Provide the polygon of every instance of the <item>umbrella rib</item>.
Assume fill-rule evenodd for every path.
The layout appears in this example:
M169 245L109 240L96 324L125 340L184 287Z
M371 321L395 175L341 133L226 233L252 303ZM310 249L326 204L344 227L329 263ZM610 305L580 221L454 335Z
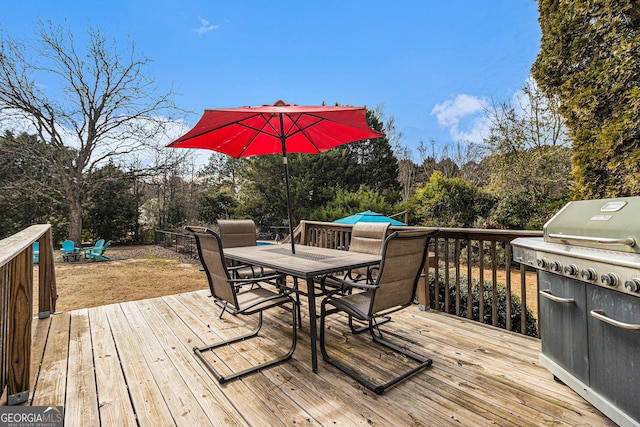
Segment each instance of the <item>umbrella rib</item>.
M179 141L184 142L192 139L197 138L210 133L235 125L239 125L243 126L248 127L240 122L254 117L261 114L258 113L254 115L247 118L247 117L227 123L216 127L208 128L207 130L197 134L189 136L188 138L180 138Z
M237 123L238 125L254 131L256 132L248 142L244 145L237 158L241 158L244 153L260 134L266 134L274 137L278 137L277 132L271 133L264 130L268 126L275 131L269 120L264 113L258 115L263 118L264 122L263 126L259 128L257 127L250 126L240 122ZM273 117L273 114L270 115Z
M297 127L297 129L291 133L284 136L288 137L292 136L298 133L304 133L305 130L312 127L317 125L319 123L326 120L325 118L311 114L305 113L304 114L300 114L296 120L292 120L292 126L289 128L292 129L296 126L297 126L297 122L301 119L303 115L305 115L316 118L318 120L304 127Z
M310 128L326 120L325 118L311 114L307 114L308 116L313 117L318 120L304 127L298 127L295 131L290 134L286 135L287 138L296 134L299 133L303 134L310 145L314 147L319 154L321 151L313 140L305 131ZM301 113L296 120L292 120L292 124L291 129L296 126L298 121L302 117Z
M276 113L270 113L268 117L267 116L264 112L261 116L265 121L265 125L260 129L255 129L261 132L279 138L280 136L280 131L271 124L271 120L273 117L277 117L279 115ZM269 133L264 131L264 130L268 125L273 131L273 133Z

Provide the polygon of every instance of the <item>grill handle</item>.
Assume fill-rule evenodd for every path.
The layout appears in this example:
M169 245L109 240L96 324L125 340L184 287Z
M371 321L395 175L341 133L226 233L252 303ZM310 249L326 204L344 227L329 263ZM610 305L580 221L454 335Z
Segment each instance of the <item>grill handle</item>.
M591 316L599 320L617 327L630 330L640 330L640 324L631 324L622 322L611 318L605 315L605 312L602 310L591 310L590 312Z
M579 243L583 242L596 243L608 245L616 245L620 244L625 245L631 247L635 247L636 243L635 239L631 237L618 239L616 238L602 238L596 237L580 236L557 234L549 234L547 237L561 240L569 243L574 242L578 242Z
M542 297L546 298L555 302L562 303L575 303L575 300L571 298L563 298L556 296L552 294L550 289L545 289L547 290L540 290L539 293Z

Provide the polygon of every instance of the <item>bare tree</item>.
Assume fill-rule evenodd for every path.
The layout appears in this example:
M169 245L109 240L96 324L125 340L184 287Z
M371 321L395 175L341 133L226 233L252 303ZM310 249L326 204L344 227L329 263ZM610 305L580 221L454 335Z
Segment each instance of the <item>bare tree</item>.
M70 30L47 21L36 28L34 40L24 43L0 34L0 120L4 123L29 123L40 140L37 144L15 144L15 148L46 169L50 180L45 197L60 197L68 204L69 239L80 243L82 234L82 211L84 203L91 194L90 178L93 171L109 160L129 155L158 140L173 123L171 115L179 111L172 100L173 92L160 93L154 81L142 73L151 60L139 56L133 42L122 52L114 40L108 40L98 29L89 29L85 47L78 46Z
M570 147L563 118L560 114L558 99L554 97L549 98L544 95L533 80L529 79L523 88L521 94L512 102L493 103L485 112L490 124L490 136L486 139L491 155L491 189L498 194L529 194L538 199L548 199L566 195L569 189Z
M473 176L468 176L470 169L468 166L465 171L461 170L464 165L468 165L479 162L484 156L483 148L477 144L470 141L464 142L451 142L443 144L439 144L434 138L429 141L430 148L424 141L420 141L418 151L420 155L422 175L422 181L427 182L434 171L440 171L444 177L449 178L462 177L471 181L476 181Z
M398 161L398 180L401 186L401 200L405 201L409 199L415 182L416 168L412 158L411 149L403 144L404 136L402 132L398 131L395 125L395 119L393 116L386 118L382 106L378 105L375 110L377 116L384 120L385 124L385 132L394 153Z

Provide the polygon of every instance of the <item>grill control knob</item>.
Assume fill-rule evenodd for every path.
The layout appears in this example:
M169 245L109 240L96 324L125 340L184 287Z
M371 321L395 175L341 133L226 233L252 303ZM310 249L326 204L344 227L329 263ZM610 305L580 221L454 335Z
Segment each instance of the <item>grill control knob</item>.
M572 276L577 276L579 270L578 269L576 265L572 264L564 266L564 270L565 274Z
M618 277L613 273L607 273L609 274L604 274L601 276L601 280L604 285L608 286L613 287L617 286L618 282Z
M636 278L633 279L627 280L626 280L624 284L625 287L628 291L637 293L640 292L640 279Z
M597 274L595 270L590 268L588 269L583 269L581 272L581 277L585 280L589 281L593 281L597 279Z
M546 258L538 258L537 260L537 264L539 268L545 268L548 266L548 262Z
M562 265L560 261L554 261L550 263L550 269L555 272L560 272L562 269Z

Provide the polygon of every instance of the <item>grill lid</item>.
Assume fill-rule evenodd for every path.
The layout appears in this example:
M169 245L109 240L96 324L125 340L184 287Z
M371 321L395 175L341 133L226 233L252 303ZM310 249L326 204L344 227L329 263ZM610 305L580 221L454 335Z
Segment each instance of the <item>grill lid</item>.
M544 240L548 242L635 253L640 253L640 197L628 197L623 198L575 201L567 204L544 225Z

